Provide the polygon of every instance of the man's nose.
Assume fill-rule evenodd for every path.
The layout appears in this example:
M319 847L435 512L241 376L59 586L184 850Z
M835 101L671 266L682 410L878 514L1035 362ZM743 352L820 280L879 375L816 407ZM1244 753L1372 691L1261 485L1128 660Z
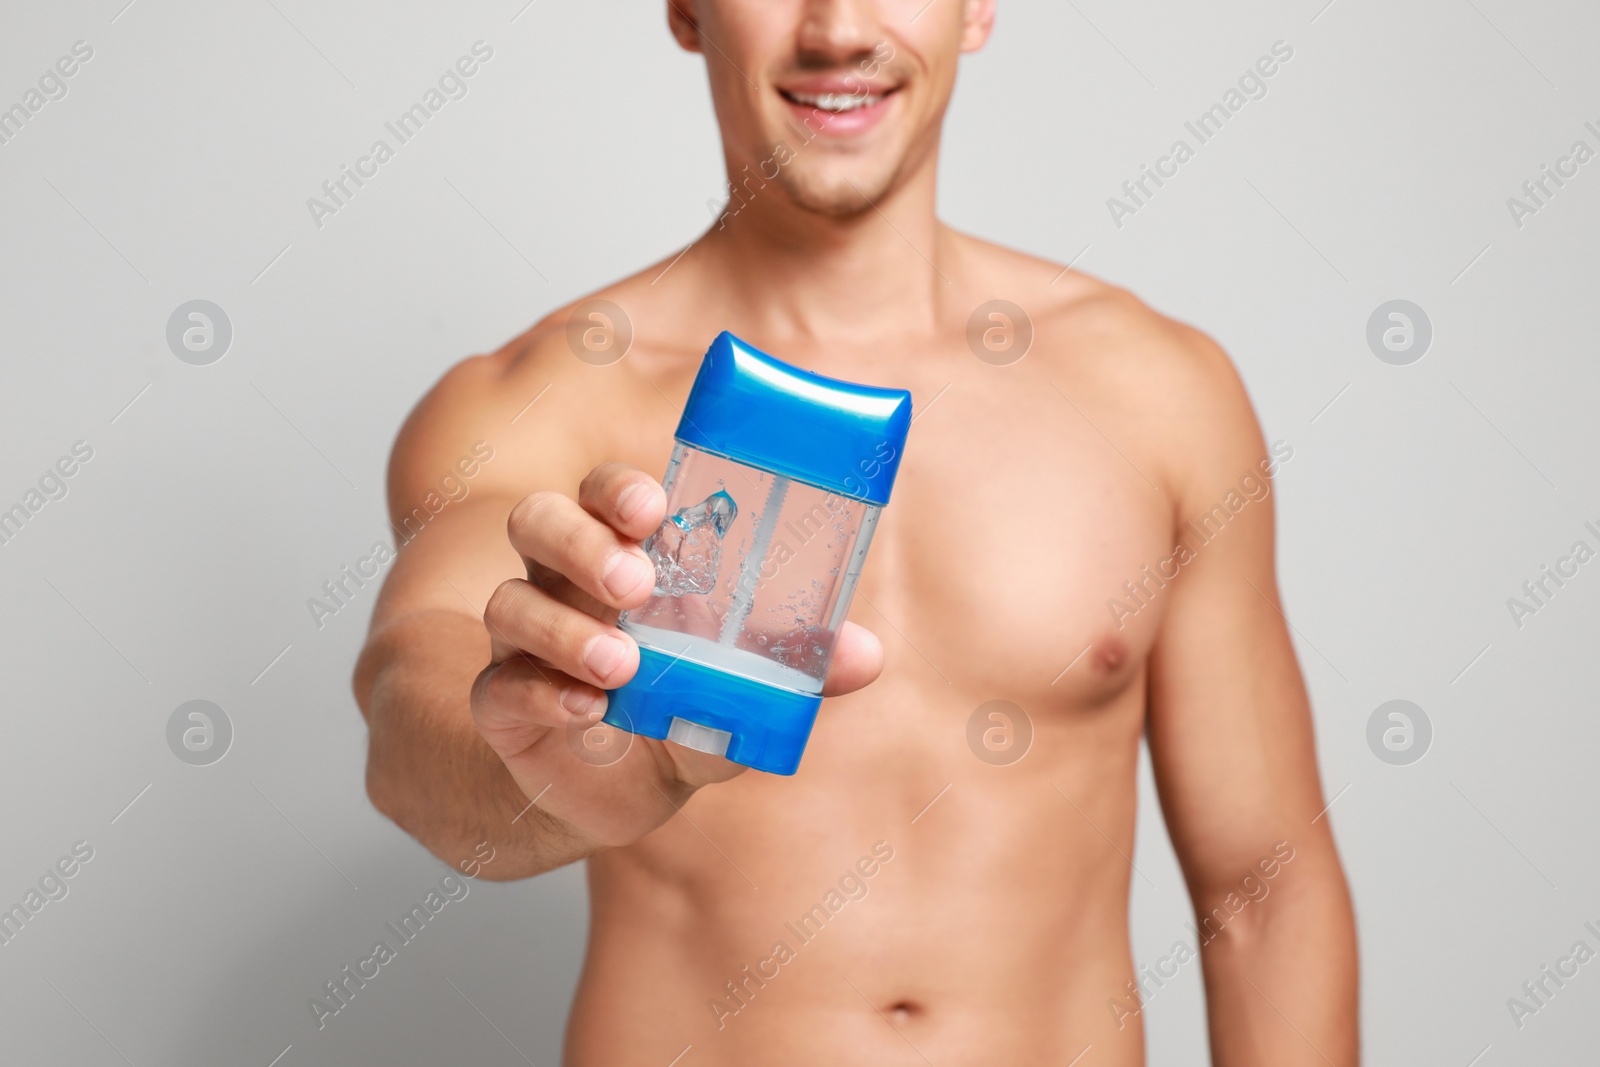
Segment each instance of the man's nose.
M882 36L875 0L805 0L798 32L797 46L801 54L829 61L845 60L872 50Z

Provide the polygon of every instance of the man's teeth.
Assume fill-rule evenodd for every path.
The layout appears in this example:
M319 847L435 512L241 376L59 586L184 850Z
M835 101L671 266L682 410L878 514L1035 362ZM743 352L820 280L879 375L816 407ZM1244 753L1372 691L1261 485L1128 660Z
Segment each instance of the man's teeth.
M792 92L788 94L795 102L829 112L844 112L875 104L883 98L885 94L854 94L836 93L808 94Z

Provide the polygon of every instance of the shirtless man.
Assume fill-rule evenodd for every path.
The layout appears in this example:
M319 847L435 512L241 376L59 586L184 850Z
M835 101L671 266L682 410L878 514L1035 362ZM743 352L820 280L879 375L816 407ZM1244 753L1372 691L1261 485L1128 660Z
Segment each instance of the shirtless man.
M1357 1063L1356 954L1350 900L1325 817L1305 691L1277 598L1267 473L1289 449L1266 446L1231 362L1210 339L1091 277L951 231L934 214L940 129L960 55L985 43L994 0L668 0L669 27L682 48L704 53L734 197L724 218L684 252L596 294L624 310L634 335L623 359L576 359L563 308L494 354L462 361L420 402L395 443L388 490L397 526L478 441L494 449L464 501L446 506L400 554L381 597L354 685L370 729L369 792L375 805L453 867L494 849L483 877L520 879L586 858L592 911L588 955L567 1030L568 1065L1132 1065L1144 1062L1138 997L1196 961L1204 974L1213 1063L1275 1067ZM919 414L828 678L826 702L795 777L748 772L715 756L597 726L604 694L633 675L639 651L612 623L652 590L643 541L664 518L663 473L678 415L705 347L723 327L785 360L837 378L911 389ZM1148 741L1164 815L1196 910L1196 928L1167 956L1134 964L1128 918L1140 737ZM997 297L1024 308L1033 332L1028 351L976 359L967 333L974 310ZM999 699L1022 710L980 724L981 743L968 744L975 709ZM1007 351L1006 319L979 318L991 345Z

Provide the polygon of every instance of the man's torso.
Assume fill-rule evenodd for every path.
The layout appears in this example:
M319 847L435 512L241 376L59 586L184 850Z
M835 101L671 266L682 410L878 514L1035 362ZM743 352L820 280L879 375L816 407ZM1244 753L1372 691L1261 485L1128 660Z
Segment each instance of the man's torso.
M961 250L925 335L839 345L747 335L776 356L835 378L911 389L917 410L892 502L884 513L849 617L881 637L887 662L881 679L858 693L825 702L798 774L786 779L752 772L699 791L672 820L636 844L592 856L590 951L569 1024L569 1063L665 1065L691 1045L681 1064L1066 1063L1092 1043L1099 1065L1142 1062L1140 1027L1119 1024L1106 1006L1133 976L1126 918L1147 665L1163 600L1143 570L1172 553L1174 514L1164 463L1180 421L1182 378L1170 326L1110 288L1045 263L958 238ZM676 288L651 286L646 274L597 295L623 307L635 333L627 357L604 368L574 359L558 322L490 357L506 402L549 386L537 418L569 440L573 485L556 485L535 443L498 450L512 472L526 467L530 486L572 490L588 465L616 460L663 472L676 419L706 343L723 327L740 334L741 310L694 291L692 272ZM979 359L968 343L970 311L998 295L1023 306L1033 322L1031 350L1007 366ZM1107 608L1114 596L1139 609L1130 616ZM1144 587L1142 599L1128 597L1124 580Z

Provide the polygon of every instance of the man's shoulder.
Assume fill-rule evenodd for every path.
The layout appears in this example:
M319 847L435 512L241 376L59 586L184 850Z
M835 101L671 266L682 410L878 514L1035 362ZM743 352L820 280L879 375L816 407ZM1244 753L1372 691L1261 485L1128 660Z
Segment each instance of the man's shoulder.
M408 479L413 468L428 472L440 459L481 438L512 446L518 455L538 455L546 466L581 464L588 452L590 428L602 423L607 412L625 413L649 387L636 376L640 345L634 344L635 321L641 317L642 299L632 277L553 309L495 350L462 358L446 370L409 413L395 441L390 464L391 491Z
M1227 465L1260 448L1260 431L1245 386L1232 360L1218 343L1197 327L1157 311L1131 291L1068 266L989 244L983 251L993 278L1010 282L1013 300L1027 315L1034 333L1027 360L1037 360L1050 380L1086 412L1099 411L1115 422L1101 427L1109 433L1118 430L1143 442L1154 454L1153 462L1172 474L1169 485L1187 481L1210 459Z
M466 416L477 418L516 415L541 389L560 389L569 394L567 402L598 401L618 395L620 382L636 365L653 361L637 358L661 347L661 338L652 337L647 347L637 333L641 323L654 321L657 296L648 285L655 266L558 306L492 352L469 356L452 365L419 403L418 412L426 416ZM615 371L600 377L588 372L597 367Z
M1213 339L1196 327L1157 311L1132 291L1070 266L981 241L978 254L987 260L990 276L1003 280L1026 315L1034 334L1033 350L1054 369L1070 375L1104 378L1109 385L1126 379L1149 385L1153 379L1194 389L1231 391L1239 383L1232 361Z
M566 351L562 326L569 308L556 310L493 351L470 355L455 362L421 398L406 421L402 441L434 429L457 425L507 421L533 397L520 395L537 378L543 388L566 369L559 355Z
M1231 366L1219 347L1200 330L1155 310L1129 290L1075 268L1077 263L1063 264L963 234L964 250L992 298L1014 301L1026 315L1044 354L1070 355L1087 347L1129 358L1192 364L1202 373L1219 373Z

